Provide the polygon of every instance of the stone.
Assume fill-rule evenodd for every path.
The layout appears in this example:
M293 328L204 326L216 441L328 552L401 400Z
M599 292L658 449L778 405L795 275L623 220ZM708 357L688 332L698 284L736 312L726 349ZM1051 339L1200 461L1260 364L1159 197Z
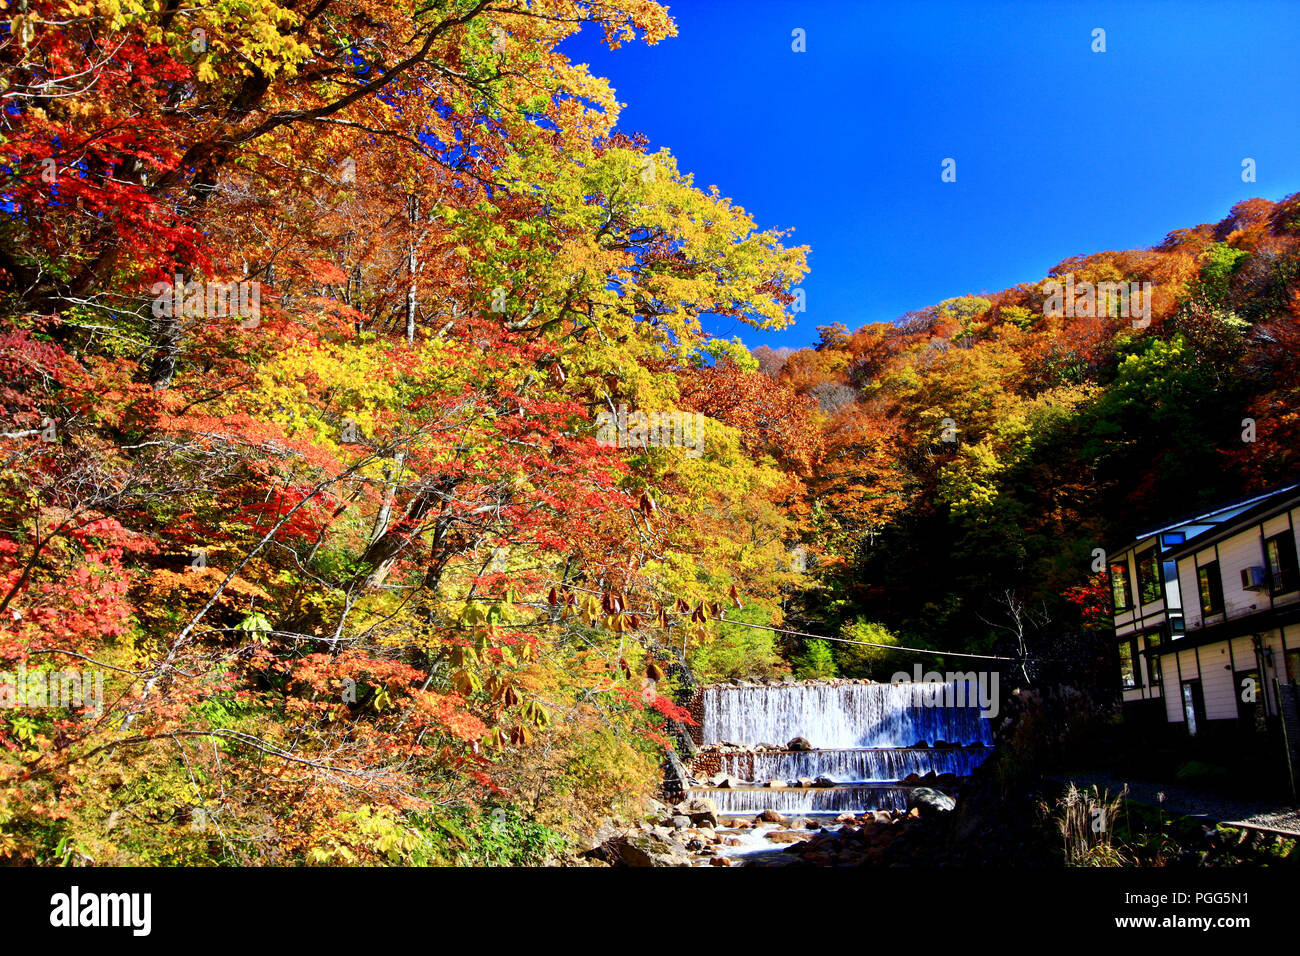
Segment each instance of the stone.
M691 817L679 814L671 817L669 823L672 828L676 830L683 830L688 828L692 825Z
M807 831L793 830L775 830L766 834L766 839L774 843L784 844L801 842L806 841L811 839L813 835Z
M785 823L785 817L777 811L769 808L763 811L757 818L757 822L778 823Z
M597 829L580 838L575 845L575 850L580 854L590 854L599 851L607 842L620 836L626 831L615 824L611 818L606 817L601 822Z
M813 782L813 787L824 788L835 787L835 781L824 775L819 775Z
M923 787L918 787L909 794L908 799L909 816L914 815L925 817L931 817L954 810L957 802L951 797L931 788Z
M714 857L709 860L709 866L731 866L731 862L729 858L723 857Z
M805 789L813 787L814 781L810 778L799 778L794 786Z
M785 781L775 780L770 780L765 783L766 788L777 789L786 789L788 786Z
M673 811L688 816L693 824L708 826L712 828L717 826L718 818L718 812L716 804L712 800L702 797L695 797L678 804Z
M619 864L630 867L670 867L689 866L691 861L686 849L678 844L666 839L662 839L651 833L638 833L617 838L606 845L610 849L612 858Z
M786 743L786 749L793 751L810 751L814 749L809 741L805 738L801 736L796 736Z

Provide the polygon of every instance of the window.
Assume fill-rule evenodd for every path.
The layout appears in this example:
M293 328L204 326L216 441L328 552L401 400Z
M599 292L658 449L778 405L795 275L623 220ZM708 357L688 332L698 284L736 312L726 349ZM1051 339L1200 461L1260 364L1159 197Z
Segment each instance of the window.
M1159 574L1159 564L1156 558L1156 552L1154 546L1137 556L1138 581L1140 604L1145 605L1160 599L1162 595Z
M1193 736L1197 735L1198 723L1203 716L1204 708L1203 699L1199 680L1193 680L1182 683L1182 699L1184 718L1189 735Z
M1137 687L1133 641L1127 640L1120 644L1119 650L1122 685L1125 689L1132 689Z
M1287 678L1287 683L1294 685L1300 683L1300 650L1287 650L1285 653L1285 667Z
M1197 568L1197 576L1201 607L1203 616L1219 613L1223 612L1223 593L1218 561L1213 561Z
M1132 607L1131 592L1127 561L1112 564L1110 569L1112 589L1112 595L1115 612L1117 613Z
M1160 647L1162 640L1159 634L1151 633L1146 638L1146 644L1149 651L1147 658L1148 671L1152 688L1160 686L1162 681L1162 675L1160 658L1154 650Z
M1300 565L1297 561L1297 556L1293 534L1290 530L1266 539L1265 551L1271 591L1275 594L1300 589Z

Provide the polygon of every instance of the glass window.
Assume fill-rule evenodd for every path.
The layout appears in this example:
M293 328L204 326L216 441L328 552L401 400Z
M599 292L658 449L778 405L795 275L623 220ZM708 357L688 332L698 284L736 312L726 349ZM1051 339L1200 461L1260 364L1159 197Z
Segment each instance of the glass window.
M1162 595L1159 574L1159 566L1156 556L1156 551L1153 547L1137 556L1138 583L1140 603L1144 605L1159 600Z
M1189 681L1182 684L1182 698L1184 714L1188 733L1194 736L1197 732L1197 716L1200 708L1198 699L1199 687L1195 681Z
M1223 599L1222 582L1219 570L1219 563L1215 560L1197 568L1197 575L1201 606L1203 616L1223 612Z
M1285 662L1287 682L1291 684L1300 684L1300 649L1288 650L1285 653Z
M1292 531L1288 531L1266 539L1265 546L1271 589L1273 593L1287 592L1300 588L1300 567L1297 562L1297 555Z
M1126 689L1131 689L1137 687L1133 644L1131 640L1127 640L1121 643L1119 650L1122 685Z
M1117 613L1131 607L1132 601L1127 561L1112 564L1110 569L1114 609Z
M1162 679L1160 657L1154 653L1149 653L1147 657L1147 664L1152 686L1160 686ZM1149 634L1146 638L1146 647L1154 649L1161 646L1161 636L1157 634Z

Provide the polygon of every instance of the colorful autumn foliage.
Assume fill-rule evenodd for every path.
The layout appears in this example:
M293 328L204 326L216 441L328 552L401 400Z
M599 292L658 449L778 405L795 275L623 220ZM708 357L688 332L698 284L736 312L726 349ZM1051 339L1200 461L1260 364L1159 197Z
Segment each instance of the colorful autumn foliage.
M610 45L669 36L674 26L658 3L393 4L168 4L36 0L10 21L0 60L14 104L0 120L3 469L0 473L0 671L101 673L103 701L0 711L0 859L38 863L421 863L483 860L495 806L552 855L574 828L638 803L657 785L667 722L690 719L669 697L673 662L716 639L723 607L748 602L768 621L779 620L786 550L800 536L802 483L816 453L802 410L754 370L742 345L716 367L698 317L711 311L765 327L784 326L805 256L718 193L697 190L669 153L613 131L618 108L607 85L555 51L583 22L603 31ZM621 406L707 415L703 455L675 447L612 448L597 441L596 412ZM257 314L213 307L213 283L257 283Z

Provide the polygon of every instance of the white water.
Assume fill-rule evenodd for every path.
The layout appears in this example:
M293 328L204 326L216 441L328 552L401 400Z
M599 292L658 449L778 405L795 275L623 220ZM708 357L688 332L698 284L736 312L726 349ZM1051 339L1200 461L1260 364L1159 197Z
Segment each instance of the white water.
M743 780L787 780L825 776L837 782L897 782L912 774L923 775L929 772L967 776L988 756L985 747L966 749L937 750L922 748L868 749L832 749L803 752L790 751L721 753L721 772Z
M942 742L991 745L993 738L991 721L981 716L978 707L918 706L912 683L836 685L809 683L756 687L713 686L704 689L703 743L728 741L756 745L762 743L782 745L798 735L807 739L815 749L905 747Z
M702 737L705 744L726 742L782 746L795 737L804 737L815 749L807 751L728 752L721 754L721 772L756 785L724 788L693 787L689 795L712 798L722 814L748 814L770 809L783 813L832 813L906 809L910 788L900 782L912 774L969 776L988 755L994 729L976 706L926 705L943 699L914 693L914 684L838 684L805 683L752 687L718 686L704 688ZM761 785L768 781L793 782L799 778L828 777L836 786L772 788ZM933 747L938 741L961 747Z

